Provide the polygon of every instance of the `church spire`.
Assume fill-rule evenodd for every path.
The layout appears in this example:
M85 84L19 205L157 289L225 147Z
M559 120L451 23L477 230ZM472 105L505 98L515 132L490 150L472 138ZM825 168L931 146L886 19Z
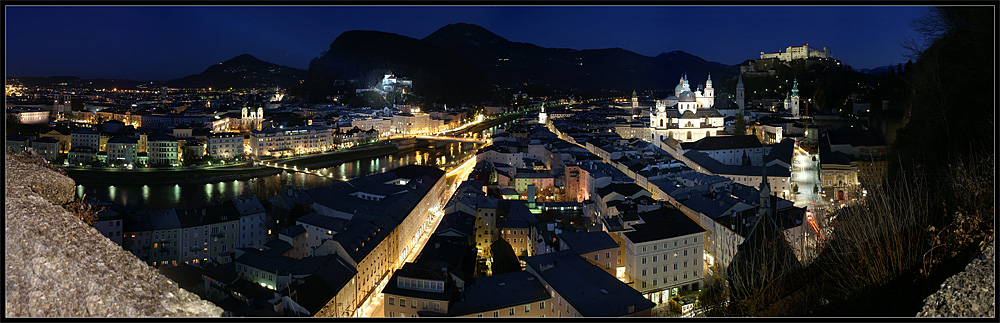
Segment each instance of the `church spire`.
M708 88L712 88L712 81L710 72L709 71L708 76L706 83L706 87Z
M770 191L770 186L768 182L766 171L766 163L762 163L762 176L761 183L759 187L760 195L760 206L761 210L760 214L764 215L765 213L770 211Z

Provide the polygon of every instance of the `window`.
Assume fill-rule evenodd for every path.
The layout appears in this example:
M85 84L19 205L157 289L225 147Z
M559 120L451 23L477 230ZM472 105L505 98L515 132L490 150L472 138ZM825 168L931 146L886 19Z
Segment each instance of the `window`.
M675 270L679 269L676 267L678 267L676 263L673 264L673 269Z
M422 304L422 309L425 310L429 309L429 306L428 301L422 301L421 306Z
M643 269L642 272L642 276L646 276L646 269Z
M694 239L695 244L696 243L698 242L698 238L696 236Z
M657 286L657 281L655 278L652 282L652 286Z
M688 250L684 250L683 253L684 256L688 256Z
M435 312L436 311L440 311L440 304L441 306L440 302L434 302L433 304Z
M674 247L677 247L678 244L677 241L674 241Z
M390 310L389 317L394 317L395 315L395 313L391 311Z
M641 259L641 263L644 264L646 264L646 257L642 257Z
M673 281L675 281L676 283L677 279L677 275L674 275L673 277Z
M599 254L595 254L594 256L594 260L597 261L599 260Z
M415 309L416 307L417 309L417 304L416 300L414 300L410 302L410 307Z
M657 272L658 268L654 267L653 269L652 267L652 272L654 275L658 273Z
M515 315L515 310L514 308L510 308L509 311L509 316L511 316Z
M688 243L688 239L684 239L684 244L687 245Z
M646 247L644 247L646 246L642 247L642 251L645 252L646 252Z
M657 262L657 256L654 255L652 258L652 262L655 262L653 263Z
M644 280L642 283L642 288L648 287L647 286L647 284Z
M406 307L406 302L405 298L400 298L399 301L399 305L402 307Z
M653 245L652 248L653 246L652 250L655 250L653 251L657 250L657 245Z
M477 314L477 317L483 317L483 315L481 314Z
M540 302L539 304L539 308L541 309L545 309L545 302Z
M606 259L609 259L610 257L610 252L606 252Z
M668 270L668 265L664 265L663 267L663 271L665 274Z
M494 311L493 313L493 317L497 317L499 316L499 312L498 311Z

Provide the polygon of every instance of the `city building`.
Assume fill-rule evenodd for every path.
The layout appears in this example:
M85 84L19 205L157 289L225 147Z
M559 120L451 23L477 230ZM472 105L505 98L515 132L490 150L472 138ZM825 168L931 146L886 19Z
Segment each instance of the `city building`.
M76 130L71 133L71 142L70 149L81 147L89 147L95 151L100 151L100 136L98 132L94 130L86 128Z
M617 250L619 246L609 233L604 231L594 231L590 232L565 232L559 235L560 250L571 250L595 266L603 269L611 275L616 275L618 259Z
M245 152L244 141L244 135L237 133L213 133L206 137L205 153L211 158L216 159L229 159L244 156Z
M378 118L356 119L351 121L351 126L356 127L363 130L375 129L380 136L388 136L391 134L392 124L393 124L392 119L388 119L379 117Z
M175 137L166 135L158 135L147 139L147 153L149 165L156 166L180 166L180 158L179 143Z
M428 134L431 130L431 120L429 114L417 112L419 113L397 113L392 116L392 128L393 133L408 135L417 134Z
M51 162L60 159L60 140L50 137L41 137L31 141L31 147L36 154Z
M251 131L250 138L250 153L256 156L279 156L321 152L330 149L334 144L333 130L329 127L317 126L305 126L296 128L280 129L273 128L259 131L257 130Z
M71 147L71 137L70 132L68 128L62 127L58 127L43 133L40 133L38 137L41 138L47 137L56 139L60 143L59 150L59 154L67 154Z
M705 265L703 260L707 231L680 211L672 207L662 207L656 210L640 213L641 223L631 225L632 231L624 233L625 257L625 273L626 281L647 298L657 303L665 302L671 295L676 295L683 290L699 290L702 286Z
M247 197L241 196L231 201L239 217L239 248L261 248L267 242L269 233L266 227L266 216L264 207L256 197L252 196Z
M20 153L25 152L27 148L31 147L31 136L19 134L8 134L5 138L5 151L9 153Z
M612 275L585 260L570 249L528 257L524 260L527 264L526 271L539 279L546 288L550 298L546 307L546 317L648 317L655 304Z
M122 136L109 139L107 143L107 157L106 164L113 166L121 166L130 167L138 164L138 160L137 156L138 152L138 143L136 139Z
M98 213L97 218L93 224L95 229L107 238L118 245L123 246L123 239L124 235L123 230L123 217L117 212L113 210L105 210Z
M25 124L31 124L35 125L46 124L49 122L49 112L47 109L39 107L34 107L19 106L7 109L7 114L13 116L18 123Z

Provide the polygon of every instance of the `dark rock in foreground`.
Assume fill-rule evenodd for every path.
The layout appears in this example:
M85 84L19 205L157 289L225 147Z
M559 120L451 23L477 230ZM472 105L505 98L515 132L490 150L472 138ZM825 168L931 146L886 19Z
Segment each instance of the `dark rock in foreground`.
M966 266L965 270L949 278L944 282L939 290L925 299L923 308L916 316L921 317L995 317L995 265L994 254L995 246L991 244L984 251L980 259L976 259Z
M221 316L222 309L180 288L173 282L56 204L73 199L73 181L69 178L39 166L20 163L6 155L5 163L5 317L198 317Z

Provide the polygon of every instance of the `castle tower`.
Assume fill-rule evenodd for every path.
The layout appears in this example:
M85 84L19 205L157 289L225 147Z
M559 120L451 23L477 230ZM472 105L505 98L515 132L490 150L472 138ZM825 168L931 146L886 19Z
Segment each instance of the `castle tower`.
M740 73L738 77L738 82L736 86L736 103L739 108L739 113L741 116L744 115L745 101L745 90L744 85L742 81L742 73Z
M799 116L799 94L797 78L794 81L792 90L791 95L791 104L790 109L793 116Z

